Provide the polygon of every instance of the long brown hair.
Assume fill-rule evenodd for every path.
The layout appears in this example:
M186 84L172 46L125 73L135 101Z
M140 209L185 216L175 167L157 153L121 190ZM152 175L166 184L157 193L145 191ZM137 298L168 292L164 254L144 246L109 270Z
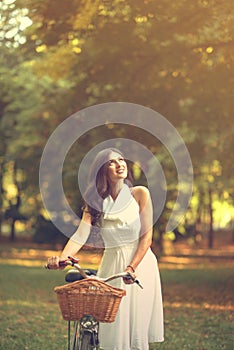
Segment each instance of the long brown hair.
M110 193L110 189L108 179L108 169L107 165L109 160L110 154L113 152L117 153L124 158L124 157L121 151L115 148L108 148L99 152L95 158L91 166L90 170L89 179L88 183L89 183L87 190L84 195L84 201L85 203L83 208L88 211L91 215L92 219L92 225L96 226L100 226L101 220L103 214L102 209L103 201ZM126 160L128 171L127 177L124 181L130 188L132 185L132 175L129 166L128 162Z

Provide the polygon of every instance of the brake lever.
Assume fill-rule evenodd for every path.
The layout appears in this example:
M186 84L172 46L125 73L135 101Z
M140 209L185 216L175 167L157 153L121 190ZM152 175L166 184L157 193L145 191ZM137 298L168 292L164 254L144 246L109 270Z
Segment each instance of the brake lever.
M80 260L80 259L74 257L68 256L68 258L72 263L73 264L78 264Z

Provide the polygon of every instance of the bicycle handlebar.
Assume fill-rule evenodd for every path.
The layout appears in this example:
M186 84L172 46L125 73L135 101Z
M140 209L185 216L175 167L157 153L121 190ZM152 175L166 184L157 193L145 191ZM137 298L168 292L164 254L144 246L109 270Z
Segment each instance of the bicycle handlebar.
M74 258L69 256L67 260L59 261L59 267L73 266L74 267L77 269L83 278L90 278L81 267L79 264L79 259ZM130 279L135 283L141 288L143 289L143 287L140 283L138 279L132 277L132 275L128 272L123 272L104 278L103 278L96 276L94 277L104 282L108 282L115 279L120 278L125 278ZM46 265L46 268L50 269L49 265Z
M98 278L100 279L104 281L104 282L108 282L110 281L121 277L126 278L131 280L135 283L142 289L143 289L143 286L141 285L139 280L135 278L131 277L133 276L128 272L123 272L121 273L120 273L110 276L106 278Z

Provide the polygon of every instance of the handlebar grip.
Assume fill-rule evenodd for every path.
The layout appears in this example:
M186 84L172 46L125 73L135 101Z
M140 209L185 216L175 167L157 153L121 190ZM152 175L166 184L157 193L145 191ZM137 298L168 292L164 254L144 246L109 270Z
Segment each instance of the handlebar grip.
M129 274L124 277L126 280L130 280L134 281L135 279L130 275L132 274L128 273Z
M125 277L124 278L131 280L135 283L142 289L143 289L143 287L138 279L137 279L133 277L132 276L129 272L128 275Z
M66 267L67 265L67 261L66 260L62 260L60 261L59 262L59 267Z

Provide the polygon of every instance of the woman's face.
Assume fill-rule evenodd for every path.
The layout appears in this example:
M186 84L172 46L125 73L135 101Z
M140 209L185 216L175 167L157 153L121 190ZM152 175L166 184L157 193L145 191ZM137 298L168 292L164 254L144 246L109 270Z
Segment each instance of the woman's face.
M111 182L116 182L119 180L124 179L126 178L128 174L128 170L126 162L122 155L113 151L110 155L109 157L109 161L107 163L107 171L108 177Z

